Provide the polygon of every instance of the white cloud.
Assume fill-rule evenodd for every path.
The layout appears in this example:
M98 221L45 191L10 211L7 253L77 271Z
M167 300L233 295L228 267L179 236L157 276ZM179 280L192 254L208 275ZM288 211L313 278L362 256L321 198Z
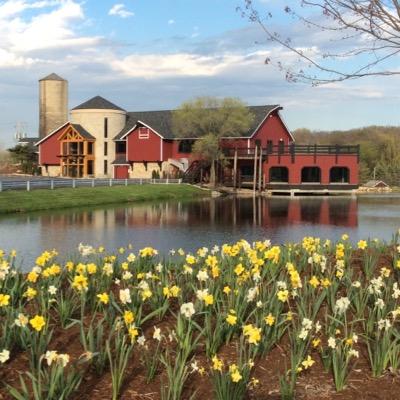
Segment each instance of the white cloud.
M39 1L31 3L19 0L10 0L0 4L0 68L29 65L42 62L46 63L51 56L48 52L63 49L77 49L98 44L102 38L94 37L78 36L73 28L76 21L82 22L85 18L82 5L73 0L45 1ZM24 17L24 12L33 8L51 8L29 18Z
M168 25L171 25L175 24L175 20L173 19L169 19L168 21Z
M126 18L134 16L134 13L126 9L126 8L125 4L119 3L120 4L116 4L110 9L108 14L112 16L118 16L122 18Z
M104 96L131 110L167 108L175 107L187 98L201 95L241 97L250 104L282 104L285 108L291 127L306 126L317 128L343 127L378 122L373 115L386 115L389 121L394 121L400 96L397 89L399 79L391 78L385 82L374 80L327 85L316 88L286 83L281 72L271 65L264 65L265 57L272 57L285 62L296 63L295 54L262 41L263 35L253 26L227 32L200 40L191 40L191 34L199 34L200 28L193 26L182 40L181 46L176 42L171 46L172 38L164 38L162 44L170 53L164 54L147 43L138 48L130 46L120 46L117 41L83 33L87 26L88 20L82 0L51 0L46 1L24 0L0 0L0 91L8 94L0 98L0 109L4 111L0 116L0 137L8 135L11 128L20 116L22 107L28 121L30 134L36 133L37 117L37 91L36 80L51 72L56 72L71 82L71 106L98 93L99 88ZM317 54L328 38L321 35L306 44L305 37L296 44L303 49ZM359 117L353 120L354 110L359 103ZM381 111L375 114L367 111L377 106ZM395 104L392 115L388 112L390 104ZM339 119L332 117L340 114L343 118Z
M167 54L154 54L130 55L121 59L112 61L110 65L114 71L121 73L128 77L139 77L149 79L161 79L167 77L209 77L218 75L228 70L239 66L262 65L261 60L269 54L268 52L259 52L242 55L243 54L227 53L216 56L207 56L196 54L183 53Z

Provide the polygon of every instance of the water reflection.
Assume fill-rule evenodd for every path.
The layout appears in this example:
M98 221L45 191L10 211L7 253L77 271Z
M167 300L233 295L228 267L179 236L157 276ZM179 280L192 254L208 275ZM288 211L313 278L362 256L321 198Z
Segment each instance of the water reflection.
M17 248L24 259L23 263L26 268L32 267L32 259L45 249L55 248L66 255L81 242L96 245L104 245L109 249L114 249L132 242L135 249L151 245L166 253L169 249L182 247L188 250L193 250L203 245L208 247L245 238L249 241L269 239L276 243L301 240L305 236L311 235L336 240L346 231L354 241L371 236L389 240L394 232L400 227L400 195L380 195L376 196L349 197L265 198L240 198L230 197L184 202L170 202L145 203L123 206L92 209L67 210L0 217L0 248L8 249Z
M57 213L40 214L20 218L20 222L28 223L32 221L38 221L44 230L50 228L67 234L69 227L94 230L111 230L121 227L137 227L196 226L200 225L215 226L235 226L250 225L265 227L275 227L286 225L311 223L316 224L353 227L357 226L357 198L293 198L243 198L228 197L194 202L168 202L152 204L143 204L122 208L112 208L92 210L81 210Z

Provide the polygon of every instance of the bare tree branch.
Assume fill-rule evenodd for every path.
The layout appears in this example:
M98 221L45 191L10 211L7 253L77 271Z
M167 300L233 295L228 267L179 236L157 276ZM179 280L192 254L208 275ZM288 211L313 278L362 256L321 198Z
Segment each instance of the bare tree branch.
M296 44L291 37L285 37L272 30L272 22L275 18L272 13L268 11L262 14L256 9L253 0L244 0L244 6L239 9L244 17L259 25L266 35L267 39L279 45L297 57L297 61L300 66L286 65L283 60L276 60L271 57L266 58L266 63L275 65L284 72L287 80L309 82L315 85L333 82L337 82L371 76L381 76L400 75L400 70L390 65L390 60L400 55L400 0L298 0L296 7L285 6L283 10L287 16L302 23L308 28L323 32L331 32L340 38L333 38L329 41L346 50L334 51L311 48L305 49ZM311 17L307 15L307 11L315 12ZM318 14L319 20L313 18Z

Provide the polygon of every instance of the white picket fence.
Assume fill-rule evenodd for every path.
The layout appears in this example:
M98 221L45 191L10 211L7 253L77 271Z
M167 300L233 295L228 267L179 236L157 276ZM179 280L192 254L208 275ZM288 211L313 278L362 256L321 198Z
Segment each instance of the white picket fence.
M150 184L181 184L183 179L153 179L137 178L135 179L38 179L16 180L0 180L0 191L17 190L24 190L29 191L38 189L76 188L81 187L103 187L124 186Z

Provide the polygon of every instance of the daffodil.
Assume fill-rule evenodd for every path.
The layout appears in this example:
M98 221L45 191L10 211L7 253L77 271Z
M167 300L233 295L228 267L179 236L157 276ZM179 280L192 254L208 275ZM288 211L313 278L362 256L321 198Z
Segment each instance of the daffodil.
M289 292L288 290L279 290L277 294L278 300L280 300L282 302L286 302L288 300Z
M223 365L224 365L222 360L220 359L216 356L216 355L212 357L212 359L213 367L212 365L213 370L216 370L222 372Z
M40 332L46 324L46 321L44 317L39 315L36 315L34 318L30 319L29 323L36 331Z
M314 365L315 361L312 359L310 355L308 355L306 359L301 363L304 368L304 369L308 369L309 368L313 365Z
M236 324L237 322L237 316L232 313L230 313L226 318L226 322L230 325L232 326Z
M273 326L275 322L275 318L270 312L264 319L265 323L269 326Z
M104 292L105 293L97 294L97 297L101 303L106 304L110 303L109 302L109 296L108 294Z
M1 294L0 292L0 307L4 307L9 305L10 299L10 295L6 294Z
M124 313L123 317L124 321L127 326L131 325L134 321L134 315L132 311L126 310Z
M240 373L238 368L236 364L232 364L229 368L229 370L232 382L236 383L240 381L242 379L242 375Z

